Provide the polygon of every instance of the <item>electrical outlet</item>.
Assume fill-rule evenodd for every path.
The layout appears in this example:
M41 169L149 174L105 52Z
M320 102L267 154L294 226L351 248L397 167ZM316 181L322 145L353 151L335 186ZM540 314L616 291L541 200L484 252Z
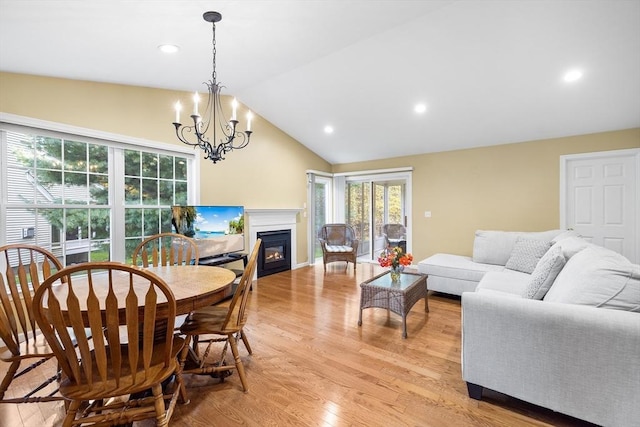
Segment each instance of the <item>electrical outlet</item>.
M424 216L426 218L431 218L432 214L431 211L425 211Z

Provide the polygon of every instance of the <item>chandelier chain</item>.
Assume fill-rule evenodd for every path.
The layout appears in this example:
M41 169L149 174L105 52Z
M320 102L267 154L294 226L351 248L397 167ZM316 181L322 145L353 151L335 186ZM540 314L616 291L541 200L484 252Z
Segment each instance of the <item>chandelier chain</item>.
M212 25L212 70L213 68L212 75L212 79L214 84L217 83L216 62L216 37L215 33L216 27L214 22Z

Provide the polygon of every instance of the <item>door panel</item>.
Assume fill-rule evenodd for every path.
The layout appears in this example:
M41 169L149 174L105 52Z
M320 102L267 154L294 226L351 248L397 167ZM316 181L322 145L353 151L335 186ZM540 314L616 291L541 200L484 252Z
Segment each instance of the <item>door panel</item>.
M624 193L625 188L622 186L604 186L604 225L614 225L623 226L624 224L623 215L625 198Z
M371 212L372 208L371 199L371 182L348 182L346 188L346 223L353 227L357 238L359 239L358 256L369 255L371 252L370 244L371 240Z
M378 183L374 183L373 189L374 191L373 199L374 203L373 209L374 213L373 217L373 224L372 228L374 236L373 237L373 246L372 259L375 260L384 248L384 237L382 233L382 227L385 222L385 192L386 188L385 185Z
M632 154L601 153L585 156L567 156L565 174L566 214L565 212L566 224L560 224L567 228L573 228L588 240L622 254L633 262L638 264L638 187L637 154L632 153L637 150L630 150Z
M320 243L317 237L319 231L322 226L329 222L333 222L331 215L332 199L332 181L330 178L318 176L312 174L309 178L309 191L310 195L309 200L310 229L311 233L310 240L310 263L314 263L318 259L322 260L322 251Z

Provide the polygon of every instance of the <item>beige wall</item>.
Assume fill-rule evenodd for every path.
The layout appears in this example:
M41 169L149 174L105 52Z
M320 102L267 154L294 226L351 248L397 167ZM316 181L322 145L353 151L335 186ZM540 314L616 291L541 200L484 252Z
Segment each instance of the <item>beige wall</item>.
M413 181L413 252L417 261L436 252L470 254L475 229L540 230L559 227L559 156L568 154L640 147L640 129L634 129L579 136L430 154L332 166L280 130L258 117L253 128L255 132L248 148L228 155L227 160L215 165L203 161L201 165L201 204L241 204L249 208L285 208L302 207L306 200L306 169L340 172L410 166L414 168ZM178 145L171 122L174 117L172 106L179 99L185 106L190 104L190 94L157 89L0 73L0 111L45 120ZM299 214L297 232L297 260L301 263L307 260L307 234L306 219ZM426 210L432 211L432 218L423 218ZM241 110L238 117L245 117Z
M181 145L176 138L174 128L171 123L175 117L173 106L178 99L186 106L192 105L189 93L140 87L41 77L0 72L0 111L23 116L160 142ZM243 205L247 208L302 208L307 199L306 169L330 171L328 163L262 118L257 117L251 126L254 131L250 145L245 149L228 154L227 159L215 165L208 161L201 160L201 185L200 204ZM298 215L297 234L297 263L307 262L307 223L303 215ZM245 117L245 111L242 105L237 117ZM187 112L183 111L183 123L186 119Z
M559 228L559 171L561 155L632 148L640 148L640 128L610 132L455 151L358 163L334 165L333 172L344 172L408 166L413 167L413 252L415 259L420 260L436 252L444 252L471 255L474 233L476 229L523 230L533 231ZM424 218L424 211L432 211L432 218Z

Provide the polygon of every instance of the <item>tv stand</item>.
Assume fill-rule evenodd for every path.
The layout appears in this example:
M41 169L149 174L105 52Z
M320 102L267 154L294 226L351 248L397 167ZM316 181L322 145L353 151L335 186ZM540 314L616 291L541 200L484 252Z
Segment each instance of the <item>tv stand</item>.
M198 263L199 265L216 266L220 266L224 265L241 260L242 260L243 264L243 270L231 269L236 275L236 277L240 277L243 273L247 265L248 261L248 253L231 253L223 255L199 258Z

